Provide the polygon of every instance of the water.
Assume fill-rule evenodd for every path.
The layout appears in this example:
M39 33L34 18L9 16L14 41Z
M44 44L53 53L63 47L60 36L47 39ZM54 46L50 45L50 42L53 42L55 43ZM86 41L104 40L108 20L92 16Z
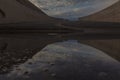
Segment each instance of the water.
M13 69L9 74L5 75L1 75L0 78L2 80L34 80L32 79L37 80L81 80L79 79L86 80L90 80L88 79L95 80L111 80L111 78L114 80L120 80L119 73L120 75L120 63L116 60L107 55L103 52L90 46L86 45L80 43L75 40L68 40L70 41L59 42L51 44L50 44L43 49L35 55L30 59L24 63Z

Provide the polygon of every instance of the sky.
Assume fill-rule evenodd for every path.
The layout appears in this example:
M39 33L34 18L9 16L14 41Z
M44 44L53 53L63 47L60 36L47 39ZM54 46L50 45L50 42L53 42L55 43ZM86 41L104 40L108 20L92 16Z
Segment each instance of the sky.
M75 21L73 20L77 20L81 17L87 16L93 14L102 10L110 6L120 0L28 0L31 2L41 10L49 16L57 18L60 18Z

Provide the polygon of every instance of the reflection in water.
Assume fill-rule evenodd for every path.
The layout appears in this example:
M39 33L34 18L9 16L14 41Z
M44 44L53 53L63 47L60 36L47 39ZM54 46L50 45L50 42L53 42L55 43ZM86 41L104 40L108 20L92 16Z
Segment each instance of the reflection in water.
M111 80L112 77L112 80L120 80L120 75L119 77L120 69L120 63L114 59L107 55L103 52L94 48L77 42L77 41L72 40L70 41L60 42L52 44L51 44L47 46L35 55L30 59L17 67L15 67L13 71L7 75L4 75L0 76L0 79L3 80L42 80L80 80Z
M117 2L118 1L120 0L28 0L31 2L36 6L39 8L48 15L53 17L67 19L72 20L76 20L80 17L86 16L94 13L106 8L111 5Z

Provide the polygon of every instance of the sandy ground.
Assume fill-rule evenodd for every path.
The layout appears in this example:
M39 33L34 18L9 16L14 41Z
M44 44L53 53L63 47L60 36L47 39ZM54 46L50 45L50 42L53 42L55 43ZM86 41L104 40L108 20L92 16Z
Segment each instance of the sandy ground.
M0 64L1 62L0 69L0 73L3 73L8 72L11 66L11 65L20 63L26 61L27 59L32 57L35 53L39 51L46 45L53 42L58 41L58 39L53 39L52 37L48 38L41 36L41 38L37 38L39 37L38 35L36 39L35 37L29 37L29 38L25 36L23 37L19 37L13 36L15 37L0 37ZM63 21L49 17L36 9L32 9L29 7L27 7L20 3L15 0L0 0L0 23L9 23L24 22L35 21L39 21L40 23L44 23L46 24L51 23L55 24L61 22L65 22ZM78 40L82 43L88 44L101 50L102 50L118 60L120 60L120 40L118 39L116 40L83 40ZM95 21L120 22L120 1L112 6L98 13L94 14L93 15L82 18L79 20L88 21Z

